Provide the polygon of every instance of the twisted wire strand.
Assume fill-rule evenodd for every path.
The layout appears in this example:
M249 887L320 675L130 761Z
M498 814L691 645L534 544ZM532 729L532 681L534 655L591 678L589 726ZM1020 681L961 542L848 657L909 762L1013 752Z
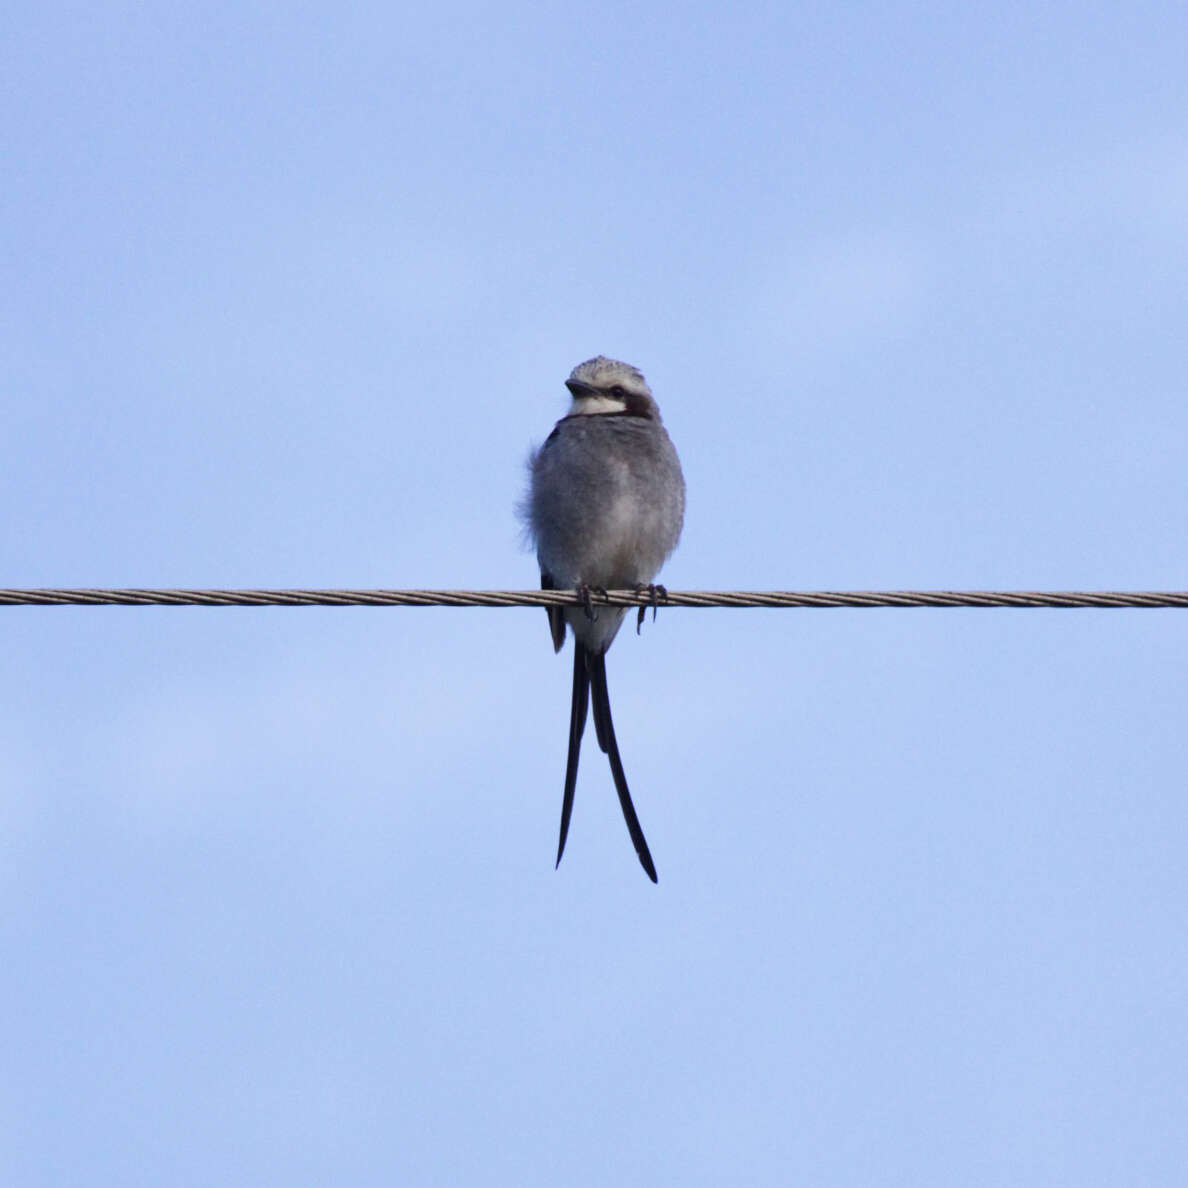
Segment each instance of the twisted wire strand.
M1188 591L666 591L658 587L655 597L647 590L589 591L592 605L638 607L829 608L938 608L1188 608ZM0 590L0 605L49 606L53 605L204 606L411 606L538 607L584 605L584 595L571 590L277 589L13 588Z

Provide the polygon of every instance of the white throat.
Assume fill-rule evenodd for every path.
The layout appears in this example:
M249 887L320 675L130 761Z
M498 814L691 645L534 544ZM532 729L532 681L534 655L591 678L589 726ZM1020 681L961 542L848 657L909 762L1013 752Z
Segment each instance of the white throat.
M588 396L582 395L573 399L568 415L590 415L623 413L626 409L626 404L623 400L605 396Z

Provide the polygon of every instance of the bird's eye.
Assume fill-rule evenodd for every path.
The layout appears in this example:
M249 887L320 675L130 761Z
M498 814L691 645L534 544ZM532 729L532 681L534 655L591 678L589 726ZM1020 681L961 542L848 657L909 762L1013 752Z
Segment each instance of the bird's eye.
M614 398L625 401L627 397L627 391L620 385L616 385L611 388L611 394Z

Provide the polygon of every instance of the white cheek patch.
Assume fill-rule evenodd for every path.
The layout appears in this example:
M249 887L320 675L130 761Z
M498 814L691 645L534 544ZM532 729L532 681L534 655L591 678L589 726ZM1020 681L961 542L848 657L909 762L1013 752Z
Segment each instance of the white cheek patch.
M573 399L570 410L568 415L589 415L623 413L627 407L625 401L605 396L580 396Z

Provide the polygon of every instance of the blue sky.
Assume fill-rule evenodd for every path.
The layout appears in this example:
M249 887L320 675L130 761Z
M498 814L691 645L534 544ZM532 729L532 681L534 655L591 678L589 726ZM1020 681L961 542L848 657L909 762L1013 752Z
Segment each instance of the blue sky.
M554 872L570 678L538 610L257 610L0 608L5 677L0 718L1 1177L7 1185L119 1184L1182 1184L1188 1172L1188 879L1184 863L1188 617L1183 611L671 611L616 642L607 667L624 761L661 878L654 888L638 869L602 757L588 740L565 862ZM671 588L1185 588L1188 295L1187 19L1179 5L553 5L41 5L12 14L1 50L0 281L0 585L533 586L538 576L513 515L528 450L564 411L569 368L601 351L645 370L681 454L690 493L685 538L662 577Z

